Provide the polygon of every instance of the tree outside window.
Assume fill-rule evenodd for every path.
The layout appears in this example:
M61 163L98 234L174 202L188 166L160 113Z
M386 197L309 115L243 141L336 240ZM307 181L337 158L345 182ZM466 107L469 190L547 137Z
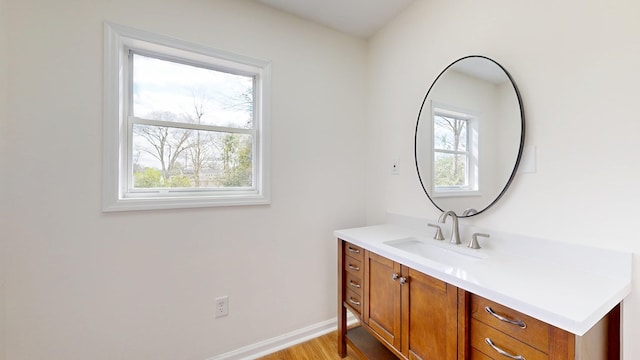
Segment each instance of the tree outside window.
M434 150L434 185L436 189L451 189L467 187L469 183L468 174L468 164L469 160L468 145L468 121L465 119L436 113L433 118Z
M201 67L169 61L132 52L133 72L132 90L133 98L133 135L132 158L133 188L234 188L251 187L253 183L253 141L251 131L253 120L253 80L251 76L238 75Z

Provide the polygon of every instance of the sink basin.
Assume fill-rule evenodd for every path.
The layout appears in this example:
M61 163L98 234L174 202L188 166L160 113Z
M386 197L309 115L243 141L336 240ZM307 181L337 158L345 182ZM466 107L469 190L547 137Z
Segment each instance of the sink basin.
M405 238L383 242L387 245L410 253L419 256L444 264L449 264L453 262L466 261L475 261L487 258L486 254L474 249L469 249L461 245L454 245L444 242L427 242L414 237Z

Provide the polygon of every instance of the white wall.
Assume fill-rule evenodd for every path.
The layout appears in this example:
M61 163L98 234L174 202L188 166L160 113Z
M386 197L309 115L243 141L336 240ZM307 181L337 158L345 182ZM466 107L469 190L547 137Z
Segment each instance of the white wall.
M6 150L5 144L7 143L7 93L6 89L8 64L7 52L8 48L7 37L8 30L6 12L6 0L0 0L0 154L4 154ZM5 256L7 252L5 244L5 237L0 232L0 360L5 360L5 332L6 326L5 313L5 281L7 270L4 263L6 263ZM5 219L7 214L7 210L5 201L0 201L0 228L5 228L6 224ZM5 176L0 176L0 199L5 199ZM5 165L5 158L0 155L0 169L7 169Z
M0 345L8 359L203 359L335 317L336 267L336 242L331 231L365 223L363 177L366 43L245 0L57 0L8 0L11 105L7 123L12 135L1 140L11 152L2 154L11 192L1 199L11 210L0 232L0 239L6 239L6 311L1 311L7 329L6 342ZM272 62L272 205L266 206L102 214L101 209L102 164L103 20L155 32ZM214 320L214 298L225 295L230 297L230 316ZM6 44L0 42L0 55L7 52ZM0 18L1 34L5 34L4 18Z
M506 231L636 252L640 251L634 211L640 199L637 135L640 126L634 105L639 96L640 30L636 18L640 5L633 1L542 1L526 3L502 0L418 1L367 44L244 0L98 0L0 0L0 133L0 164L11 176L2 176L1 211L0 249L0 359L202 359L335 317L335 242L332 229L369 223L379 223L387 210L433 218L438 215L421 190L413 164L413 134L419 106L431 82L449 62L471 53L493 57L511 72L522 92L527 120L527 143L537 145L537 174L519 174L509 191L493 209L468 221ZM273 205L266 207L227 208L106 214L100 212L102 141L102 25L103 19L247 55L273 61ZM631 321L640 317L640 270L635 270L634 292L624 303L624 358L640 358L640 326ZM230 316L214 320L213 298L230 295ZM400 176L390 176L391 159L400 157ZM366 170L366 190L361 184Z
M9 137L7 133L7 108L8 102L7 95L8 55L8 31L7 4L6 0L0 0L0 168L2 172L0 175L0 230L7 227L6 221L8 209L6 205L6 186L7 168L5 158L2 154L6 154L8 149L7 144ZM6 261L5 257L7 253L5 235L0 231L0 360L6 359L5 354L5 332L6 326L5 313L5 291L6 275L9 270L5 267Z
M422 191L412 164L413 132L420 104L430 84L444 67L460 57L471 54L486 55L501 63L513 76L522 93L527 121L526 142L537 146L537 172L533 174L518 174L511 188L498 204L486 213L465 221L500 230L589 245L640 252L640 232L637 227L637 207L640 202L638 136L640 125L637 104L640 94L640 44L638 40L640 3L632 0L623 0L613 3L602 0L585 2L576 0L558 1L515 2L506 0L462 1L417 1L370 41L370 101L368 121L367 200L367 218L369 223L380 223L386 210L432 218L438 215ZM624 359L640 359L640 323L640 273L637 255L634 255L635 269L632 294L624 301ZM399 176L389 176L390 159L399 158L402 165Z

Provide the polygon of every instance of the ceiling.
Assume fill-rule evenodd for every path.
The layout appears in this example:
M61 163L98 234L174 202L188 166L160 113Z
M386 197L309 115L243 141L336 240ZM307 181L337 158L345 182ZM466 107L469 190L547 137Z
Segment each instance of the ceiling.
M366 38L370 37L402 10L415 0L255 0L261 3L295 15L357 37Z

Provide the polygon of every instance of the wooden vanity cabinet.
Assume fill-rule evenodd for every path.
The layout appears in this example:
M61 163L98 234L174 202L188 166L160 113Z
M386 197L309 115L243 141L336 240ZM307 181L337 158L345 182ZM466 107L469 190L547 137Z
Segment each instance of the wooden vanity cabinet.
M454 286L345 241L338 240L339 293L338 326L339 333L338 348L340 357L345 357L348 343L362 359L459 360L496 360L509 359L544 360L607 360L620 359L620 304L583 336L578 336L479 296L467 292ZM360 322L351 329L347 329L346 312L347 308Z
M470 360L499 360L508 358L534 360L611 360L620 358L620 332L619 305L613 309L590 330L583 336L578 336L556 327L484 298L473 294L468 294L470 313L468 319ZM500 353L500 351L506 352L509 356ZM487 338L493 345L488 343Z
M457 345L458 341L457 330L458 313L457 308L457 287L444 282L410 268L403 267L404 274L407 274L408 284L402 288L402 331L401 335L402 343L402 353L410 359L437 359L450 360L457 359Z
M364 309L362 319L376 334L394 349L401 350L401 319L402 321L401 294L402 288L401 282L407 282L406 278L402 272L401 265L386 258L366 250L365 255L365 272Z
M394 359L398 358L422 360L434 359L441 360L450 360L457 359L457 320L457 288L453 286L366 250L362 259L364 281L361 286L361 305L356 307L350 302L351 290L349 263L353 257L348 251L359 247L341 241L339 247L342 252L339 279L340 285L339 333L339 354L344 357L346 353L346 341L355 348L364 351L376 344L382 344L387 349L375 348L373 356L370 351L359 355L367 359ZM345 309L349 309L360 320L360 327L346 331ZM365 331L371 336L367 344L356 344L350 337L350 332ZM359 333L360 338L366 336Z
M338 245L338 331L338 352L341 357L347 356L347 343L352 346L355 352L364 359L393 359L395 358L381 343L377 341L365 331L361 326L347 331L347 309L360 320L362 319L364 280L364 249L351 243L339 240Z

